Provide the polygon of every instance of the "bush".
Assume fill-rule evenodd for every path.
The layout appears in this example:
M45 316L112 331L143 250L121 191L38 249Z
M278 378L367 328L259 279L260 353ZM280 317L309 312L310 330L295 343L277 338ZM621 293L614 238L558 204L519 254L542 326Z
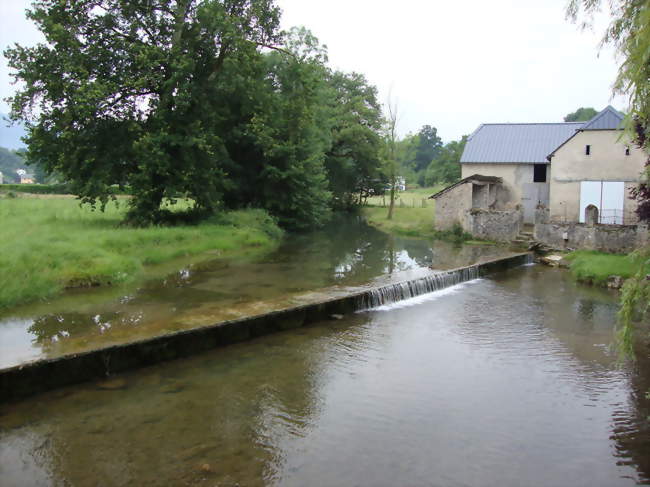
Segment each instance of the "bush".
M57 184L4 184L0 185L0 190L6 190L12 192L16 192L34 194L70 194L70 192L67 184L63 183Z

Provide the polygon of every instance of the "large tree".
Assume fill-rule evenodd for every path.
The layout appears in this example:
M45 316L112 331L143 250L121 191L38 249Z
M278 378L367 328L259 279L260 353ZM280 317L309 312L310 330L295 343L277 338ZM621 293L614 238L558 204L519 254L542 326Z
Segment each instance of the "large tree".
M425 185L432 186L438 184L448 184L453 183L459 180L461 175L461 169L460 160L467 141L467 136L463 136L459 141L452 141L444 145L438 156L431 163L427 169L425 176Z
M327 80L328 87L331 91L332 143L327 153L325 162L328 173L330 190L333 194L335 204L339 207L348 208L361 203L367 196L381 192L387 182L381 170L381 159L383 118L380 105L377 99L377 89L368 83L363 75L356 73L347 74L336 70L330 74Z
M436 158L440 152L442 147L442 139L438 136L436 128L429 125L424 125L418 133L418 144L416 148L415 161L415 171L420 172L426 169L434 158Z
M564 122L572 122L587 121L593 118L593 117L599 113L593 108L591 107L580 107L574 112L568 114L563 118Z
M29 158L40 161L48 171L61 173L84 202L105 204L111 193L111 185L129 185L133 194L129 218L136 223L149 223L158 219L162 199L182 194L191 197L200 208L214 209L228 185L226 168L230 158L219 128L228 123L228 104L223 101L224 83L237 81L237 72L259 61L261 47L279 44L279 9L268 0L37 0L27 14L43 34L46 42L30 48L17 45L4 51L21 87L11 99L13 118L27 121ZM238 96L245 100L248 94L239 92Z

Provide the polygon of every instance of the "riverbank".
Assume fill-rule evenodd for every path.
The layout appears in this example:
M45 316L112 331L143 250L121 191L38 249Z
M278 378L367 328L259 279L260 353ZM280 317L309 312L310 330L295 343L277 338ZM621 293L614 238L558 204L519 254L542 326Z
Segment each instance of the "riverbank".
M624 280L631 277L637 273L642 266L646 267L646 272L650 272L650 265L644 262L641 256L633 254L610 254L596 251L584 250L580 250L569 253L563 259L570 263L570 273L580 282L600 286L607 286L609 279L614 276L618 276Z
M198 225L169 227L131 228L120 226L126 207L125 203L108 205L104 213L79 206L78 201L70 198L22 198L5 198L0 201L0 223L3 237L0 244L0 309L51 297L63 293L67 288L115 285L137 279L145 267L163 263L181 257L208 253L212 255L232 255L250 250L261 251L270 250L281 240L282 232L271 217L263 210L248 210L223 213Z

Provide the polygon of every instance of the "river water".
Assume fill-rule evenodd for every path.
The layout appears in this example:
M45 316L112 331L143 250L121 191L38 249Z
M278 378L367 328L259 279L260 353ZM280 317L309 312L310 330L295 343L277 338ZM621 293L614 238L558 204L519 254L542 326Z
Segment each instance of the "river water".
M277 334L113 378L108 381L59 390L23 402L0 407L0 477L2 486L134 486L204 485L215 486L622 486L650 483L650 402L644 395L650 388L650 367L646 353L636 364L619 366L611 347L618 295L603 290L576 285L564 271L536 266L525 266L410 300Z
M431 273L430 267L440 270L453 268L509 254L508 248L482 245L476 246L456 246L444 242L392 237L369 226L359 218L341 217L320 231L302 235L289 235L278 249L268 254L227 259L211 259L192 264L180 260L166 265L170 271L166 274L158 267L150 279L123 287L70 291L64 297L15 309L0 315L0 369L41 358L55 357L231 319L257 314L345 294L361 288L418 277Z

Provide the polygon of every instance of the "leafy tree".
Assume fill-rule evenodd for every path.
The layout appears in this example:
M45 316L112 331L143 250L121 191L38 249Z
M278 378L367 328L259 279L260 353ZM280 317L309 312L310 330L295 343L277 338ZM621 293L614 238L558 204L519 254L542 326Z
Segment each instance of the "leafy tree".
M418 144L416 148L415 159L415 171L420 172L424 170L428 167L432 160L438 156L442 148L442 139L437 134L437 129L428 125L424 125L418 133Z
M48 172L59 171L85 203L104 205L110 196L110 185L129 185L133 193L129 215L131 221L138 224L159 221L162 198L185 194L192 198L198 208L215 209L228 186L226 167L229 157L220 129L227 124L229 115L223 102L224 83L237 79L237 73L260 58L261 46L273 46L279 43L279 10L271 0L79 0L72 2L36 0L27 15L45 36L46 43L29 48L17 45L4 51L17 79L25 84L11 99L13 119L27 120L29 159L41 161ZM246 93L239 93L239 99L246 99Z
M408 134L396 142L396 155L398 163L400 176L404 177L407 182L412 184L417 183L418 177L415 168L415 157L417 148L419 144L419 134Z
M590 107L581 107L574 112L567 114L564 118L564 122L573 122L586 121L591 120L594 116L598 114L598 113L594 108Z
M329 115L328 94L325 81L327 73L324 64L327 56L315 37L305 29L295 29L289 37L286 48L293 55L289 56L277 52L271 53L266 58L268 65L266 81L268 88L264 95L264 109L256 114L250 121L249 127L253 143L261 152L263 159L253 186L256 195L250 199L278 216L284 225L295 228L303 228L317 226L325 222L329 215L329 206L331 199L325 165L326 152L331 145L331 119ZM241 183L250 185L251 181Z
M338 206L345 208L360 204L371 194L377 194L383 192L386 182L381 171L381 133L383 121L380 104L377 100L377 89L368 83L363 75L356 73L348 74L336 71L329 75L327 82L333 93L331 110L333 122L332 131L332 144L327 153L325 164L328 171L330 189Z
M442 183L446 184L450 184L460 179L461 173L461 169L460 160L467 140L467 136L463 136L460 141L452 141L444 145L438 157L432 161L427 170L425 176L425 184L429 186Z

